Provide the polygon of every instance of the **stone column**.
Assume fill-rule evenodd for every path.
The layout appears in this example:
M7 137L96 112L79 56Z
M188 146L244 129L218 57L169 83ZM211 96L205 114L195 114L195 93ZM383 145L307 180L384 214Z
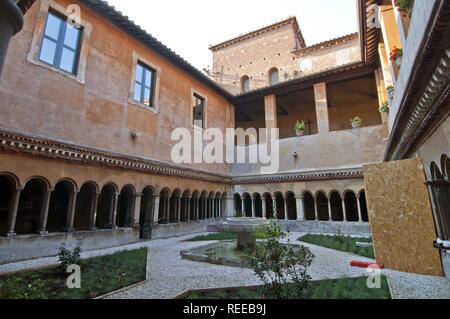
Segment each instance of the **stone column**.
M304 199L303 196L296 196L296 200L297 216L297 220L300 221L304 221L305 219L304 203L303 200Z
M361 223L363 222L362 215L360 200L360 194L358 194L357 197L357 201L358 217L359 218L358 222Z
M20 198L20 194L23 189L24 188L16 188L12 196L8 214L8 228L7 237L13 237L16 235L15 230L16 221L19 203Z
M327 96L327 92L326 83L322 82L314 85L314 91L316 111L318 129L318 133L321 134L327 133L330 131L329 122L328 105Z
M137 193L133 196L135 197L134 202L134 204L132 204L133 212L133 219L131 225L132 227L136 228L140 227L140 214L141 202L143 194L141 193ZM145 210L144 213L145 215Z
M241 198L241 206L243 217L246 217L247 215L245 205L245 201L242 195Z
M314 204L315 212L315 221L318 221L319 220L318 211L317 198L314 198L314 202L315 206Z
M256 216L256 200L255 196L253 196L251 197L252 207L252 217L255 218Z
M155 225L159 223L159 216L160 198L160 194L155 194L154 197L153 217L153 222Z
M328 208L328 213L329 217L328 221L332 221L332 214L331 203L330 198L327 198Z
M233 217L236 212L235 213L234 207L235 209L234 197L227 197L226 200L226 212L225 217Z
M40 228L40 234L43 235L49 234L48 233L46 229L50 200L53 189L48 189L44 196L43 202L41 207L40 218L41 218L40 223L41 221Z
M261 198L262 204L262 216L265 220L267 218L266 205L266 198L264 196Z
M165 202L165 210L164 217L165 215L166 224L169 224L170 222L170 208L171 204L170 197L166 197L164 198Z
M269 96L265 96L264 100L265 106L265 116L266 128L269 129L276 128L278 127L277 120L277 104L276 97L275 95L271 95Z
M286 221L289 220L288 213L288 204L287 197L285 196L283 196L284 204L284 210L285 218L284 218Z
M344 220L344 222L347 222L346 205L345 207L345 195L343 199L342 197L342 205Z
M216 200L217 199L213 198L211 200L211 217L213 220L216 216Z
M114 193L112 197L111 195L110 214L110 224L108 228L113 229L117 229L117 223L116 218L117 220L118 199L120 193Z
M75 213L76 205L76 201L78 193L78 191L74 190L76 191L73 191L70 197L67 214L66 215L66 225L65 230L68 232L73 232L74 230L73 226L74 222Z
M90 216L90 230L94 231L97 230L96 227L96 220L97 214L98 202L99 196L102 194L99 192L95 192L95 193L91 195L91 199Z
M195 217L195 221L198 221L199 219L199 198L195 198L194 201L194 209Z
M191 197L186 197L186 206L187 220L189 223L192 219L191 218Z
M207 220L208 217L207 214L208 199L206 198L207 197L203 198L203 219L206 220Z
M176 203L177 203L176 207L177 205L177 211L176 209L177 215L177 222L180 223L181 219L181 197L178 197Z

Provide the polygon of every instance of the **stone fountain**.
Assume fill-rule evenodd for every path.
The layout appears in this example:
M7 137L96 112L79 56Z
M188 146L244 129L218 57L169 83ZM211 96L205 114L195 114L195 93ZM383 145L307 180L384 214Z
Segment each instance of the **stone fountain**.
M259 218L228 218L219 225L219 229L226 232L236 233L238 236L238 240L224 241L189 250L181 251L182 258L194 261L238 267L244 267L248 266L248 258L246 252L247 249L251 249L256 247L256 230L258 226L269 224L270 220Z
M259 226L268 224L270 222L266 219L260 218L249 218L245 217L243 218L228 218L222 223L222 227L224 231L238 234L237 247L238 250L243 250L247 248L256 248L256 228Z

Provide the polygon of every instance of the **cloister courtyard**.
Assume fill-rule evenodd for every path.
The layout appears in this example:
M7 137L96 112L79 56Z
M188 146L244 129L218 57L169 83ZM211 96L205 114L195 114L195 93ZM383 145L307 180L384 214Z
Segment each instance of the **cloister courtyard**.
M180 258L180 251L202 246L212 243L214 241L200 242L192 242L187 239L203 234L192 235L148 241L142 241L135 244L117 247L104 250L92 251L82 253L82 258L88 258L110 254L124 250L132 250L144 247L148 247L148 254L147 277L146 281L128 289L115 293L106 295L105 298L112 299L162 299L175 298L189 290L261 285L261 283L252 270L191 261ZM349 253L339 251L297 241L304 233L293 232L289 236L295 244L301 244L309 248L315 257L309 272L313 280L333 279L369 276L366 269L351 267L350 262L355 259L362 261L374 262L374 260ZM382 274L387 277L392 299L450 299L450 283L446 278L420 275L389 270L382 270ZM5 275L9 273L31 268L37 268L57 265L57 258L50 257L15 263L0 265L0 275Z

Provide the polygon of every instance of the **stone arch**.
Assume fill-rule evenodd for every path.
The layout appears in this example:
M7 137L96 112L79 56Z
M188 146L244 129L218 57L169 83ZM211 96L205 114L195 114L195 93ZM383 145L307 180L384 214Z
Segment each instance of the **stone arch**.
M9 231L9 227L8 223L9 219L10 211L12 208L14 197L15 192L19 187L19 182L17 178L14 174L6 173L0 173L0 235L6 235Z
M269 85L275 85L279 83L279 71L276 67L272 67L268 72L268 81Z
M178 223L180 219L180 205L182 193L180 189L175 189L172 193L171 198L170 196L169 215L169 223Z
M272 194L268 193L264 193L263 196L265 198L266 212L266 218L268 219L272 219L274 218L273 207L273 201Z
M189 190L185 190L182 194L181 201L181 205L180 218L181 222L186 222L190 220L190 211L191 191Z
M206 214L206 219L210 219L213 218L213 207L214 197L215 195L213 191L210 191L207 197Z
M318 219L320 221L329 221L329 216L328 199L324 191L320 191L316 193L316 203Z
M304 207L305 213L305 219L311 221L317 220L316 219L315 201L314 197L311 192L307 191L302 194L303 198Z
M339 192L335 190L331 192L330 192L329 196L330 200L331 212L332 221L344 221L343 207L342 204L342 198Z
M81 186L80 190L77 196L74 219L73 227L75 231L81 231L92 230L95 226L94 222L95 214L97 207L99 193L99 189L97 183L90 181L85 183Z
M115 227L115 216L117 209L117 204L118 188L116 184L112 183L108 183L103 186L98 200L98 204L96 222L96 227L99 229L106 229Z
M25 186L20 195L19 203L15 226L15 233L20 234L34 234L42 230L43 230L42 217L48 197L49 187L49 183L44 177L31 177L25 182Z
M244 216L243 210L242 199L241 195L239 193L235 193L233 196L234 204L234 210L235 210L234 214L237 216Z
M152 223L153 225L154 204L155 204L154 200L156 192L153 186L146 186L142 191L141 203L140 210L139 220L140 230L140 239L151 239Z
M357 201L357 197L353 191L349 190L344 193L344 196L345 208L347 219L347 221L352 222L357 222L359 219Z
M259 193L255 193L254 192L253 197L255 208L254 207L255 213L255 217L260 218L264 217L263 216L262 209L262 198L260 194Z
M252 217L252 199L250 194L248 193L243 193L242 197L243 201L243 216L246 217Z
M297 208L295 194L291 191L290 191L286 193L286 201L288 217L289 220L297 220Z
M358 195L359 205L360 203L361 214L362 222L369 222L369 217L368 213L367 202L365 192L365 190L361 190Z
M171 193L170 189L166 187L167 188L163 188L160 192L160 202L158 216L158 223L161 224L165 224L169 223L169 213L170 203Z
M444 177L447 181L448 182L450 182L450 159L447 155L443 154L441 157L441 172Z
M436 163L434 162L432 162L430 168L431 176L433 181L445 180L444 179L444 178L443 174L442 174L440 169Z
M200 219L203 220L207 219L207 209L208 193L205 189L201 194L200 196L199 207L200 211L199 212Z
M276 208L277 216L275 216L276 219L283 220L285 219L285 209L284 207L285 203L283 194L280 192L276 192L274 195L274 201L276 205Z
M240 81L241 89L241 93L246 93L250 91L250 79L247 75L243 75L245 76L242 76Z
M192 192L192 193L190 201L190 220L193 221L197 221L199 218L199 204L200 192L197 190L196 190Z
M121 190L118 199L118 208L116 221L116 225L121 228L128 228L132 227L134 215L135 205L135 197L136 193L135 189L133 185L125 185Z
M51 194L47 221L47 225L46 230L50 233L54 233L66 231L71 230L71 223L69 219L70 218L72 206L76 200L75 196L76 188L76 184L69 180L65 179L58 182L55 186Z

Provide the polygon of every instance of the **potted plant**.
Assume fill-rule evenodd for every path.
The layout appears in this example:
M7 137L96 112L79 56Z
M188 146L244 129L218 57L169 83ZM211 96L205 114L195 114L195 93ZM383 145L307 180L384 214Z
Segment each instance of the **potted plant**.
M386 103L383 103L379 109L380 113L389 113L390 109L389 107L389 103L388 102L384 102Z
M394 62L400 67L402 63L403 51L402 49L395 46L390 55L390 60Z
M303 136L305 132L305 125L304 121L297 121L294 127L295 132L298 137Z
M386 88L390 102L391 101L394 99L394 94L395 90L393 85L391 85Z
M409 0L394 0L394 5L403 16L405 17L409 15L411 7L411 4Z
M10 0L2 0L0 3L0 76L7 51L11 37L21 30L23 26L23 15L16 3L16 1Z
M363 119L361 119L361 118L357 116L355 117L350 120L351 124L354 129L362 127Z

